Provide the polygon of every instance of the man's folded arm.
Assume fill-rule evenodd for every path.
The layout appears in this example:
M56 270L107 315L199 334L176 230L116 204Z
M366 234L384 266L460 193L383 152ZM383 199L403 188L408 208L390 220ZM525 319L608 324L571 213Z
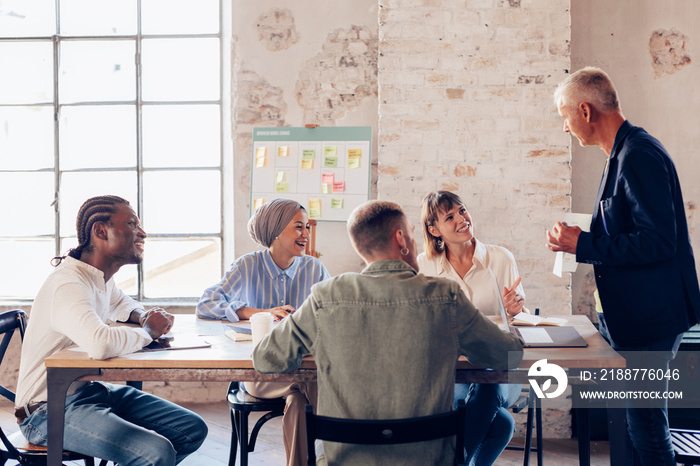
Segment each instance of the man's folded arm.
M277 373L296 369L300 366L303 356L311 353L317 330L315 302L312 294L295 313L283 319L255 348L253 354L253 361L255 369L262 373Z

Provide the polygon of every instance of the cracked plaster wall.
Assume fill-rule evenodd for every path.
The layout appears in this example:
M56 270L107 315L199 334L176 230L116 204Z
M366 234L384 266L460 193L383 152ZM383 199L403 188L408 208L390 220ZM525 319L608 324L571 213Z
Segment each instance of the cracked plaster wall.
M303 126L308 123L325 126L372 126L376 136L377 120L377 1L335 2L300 0L283 2L266 0L253 3L242 0L233 0L233 56L232 93L235 99L233 107L235 226L245 225L249 216L250 161L253 128L269 126ZM321 222L317 230L317 250L322 254L321 259L332 274L361 269L363 263L354 252L345 231L345 223ZM235 257L256 249L245 228L240 227L235 230ZM372 193L376 197L376 169L372 168ZM372 150L375 168L378 145L374 141Z

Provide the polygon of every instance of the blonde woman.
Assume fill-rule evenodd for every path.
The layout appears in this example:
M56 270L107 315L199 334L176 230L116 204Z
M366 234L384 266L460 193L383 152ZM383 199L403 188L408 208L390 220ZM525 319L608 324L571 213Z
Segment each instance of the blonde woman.
M475 238L473 221L461 198L455 194L445 190L429 193L422 202L422 220L425 252L418 256L420 272L428 276L445 277L457 281L466 295L479 311L487 315L499 315L501 301L507 313L512 316L524 311L525 297L513 255L505 248L480 242ZM466 399L468 421L465 430L465 448L467 455L467 464L475 466L490 465L496 460L512 437L514 430L514 419L508 411L509 400L514 401L521 389L520 385L496 384L455 384L455 406L458 399Z

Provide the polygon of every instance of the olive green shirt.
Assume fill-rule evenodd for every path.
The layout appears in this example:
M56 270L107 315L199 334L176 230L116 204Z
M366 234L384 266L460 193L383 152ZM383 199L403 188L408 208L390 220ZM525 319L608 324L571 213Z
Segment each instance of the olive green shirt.
M502 331L472 305L454 280L421 275L402 260L387 260L372 263L360 273L346 273L314 285L308 298L296 313L282 321L255 349L253 355L254 366L261 373L283 372L298 368L304 355L313 354L317 367L318 391L318 414L334 417L362 419L393 419L431 415L452 410L456 359L463 354L474 364L495 369L515 368L522 359L522 345L516 337ZM454 438L392 446L362 446L324 442L325 455L329 464L356 465L433 465L452 464L454 456Z

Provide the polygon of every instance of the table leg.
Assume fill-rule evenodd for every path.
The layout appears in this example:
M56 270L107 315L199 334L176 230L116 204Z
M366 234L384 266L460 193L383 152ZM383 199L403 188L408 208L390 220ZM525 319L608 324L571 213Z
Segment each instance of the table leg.
M584 466L590 466L590 441L589 418L589 413L587 408L580 408L576 408L576 422L578 442L579 461L579 465Z
M626 408L607 408L609 445L610 451L610 465L621 465L626 463L626 451L628 439L627 437L626 414Z
M63 447L63 439L65 415L65 400L67 391L72 382L82 376L89 375L100 375L100 369L94 368L59 368L49 367L47 370L47 383L48 387L47 404L47 431L48 436L47 447L47 466L61 466Z

